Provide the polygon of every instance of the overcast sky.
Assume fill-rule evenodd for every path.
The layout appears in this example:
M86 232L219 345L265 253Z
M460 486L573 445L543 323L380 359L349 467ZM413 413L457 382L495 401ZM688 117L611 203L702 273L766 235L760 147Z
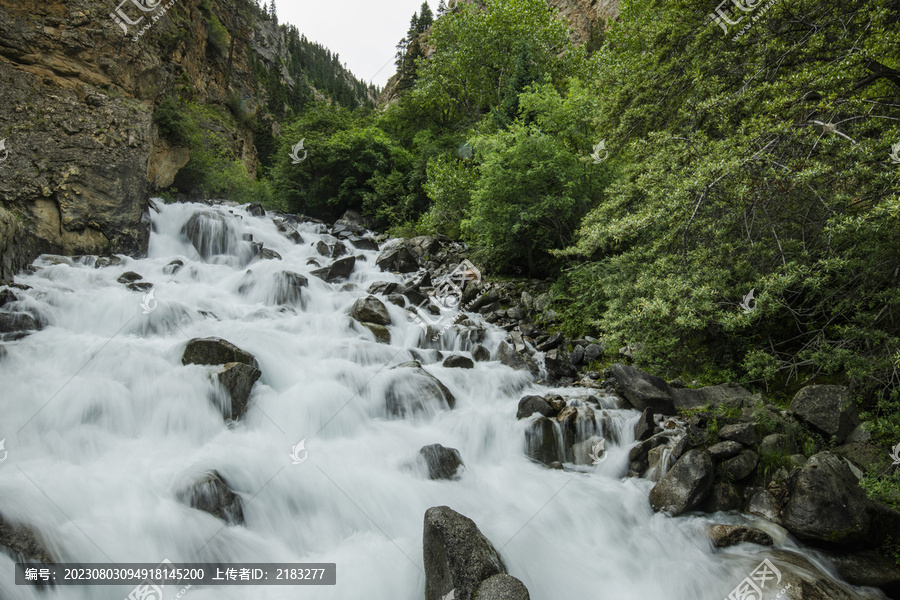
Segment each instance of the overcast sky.
M276 8L280 23L294 24L309 40L320 43L339 55L341 62L346 63L350 71L361 80L383 87L395 70L393 63L397 43L403 38L408 30L411 16L419 10L422 0L293 0L276 0ZM429 0L432 11L436 10L438 0Z

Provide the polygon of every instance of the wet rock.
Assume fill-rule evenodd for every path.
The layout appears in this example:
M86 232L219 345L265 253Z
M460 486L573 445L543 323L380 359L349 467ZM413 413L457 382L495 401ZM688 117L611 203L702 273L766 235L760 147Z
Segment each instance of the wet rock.
M518 406L516 418L521 419L530 417L533 413L538 413L545 417L555 416L556 412L551 406L542 396L530 395L520 399Z
M131 271L127 271L120 276L116 281L121 284L126 284L138 281L142 279L141 275L135 272Z
M263 217L266 215L266 211L259 202L254 202L248 205L247 211L251 215L257 217Z
M552 381L559 381L565 378L574 378L577 374L575 370L570 363L568 355L560 349L552 349L547 352L544 358L544 363L548 374L548 378Z
M533 459L550 467L556 462L562 462L565 458L558 440L562 437L557 422L546 417L541 417L536 420L526 432L526 454Z
M729 481L739 481L751 475L754 471L758 462L758 455L751 450L745 449L740 452L737 456L723 461L718 470L719 476Z
M106 256L98 257L94 264L94 268L97 269L121 265L124 261L122 258L116 255Z
M826 385L811 385L800 390L795 396L790 405L788 411L817 431L829 437L834 436L838 444L843 443L849 434L859 423L856 407L850 398L850 393L848 388L844 386Z
M274 295L274 303L278 305L295 304L299 302L301 298L301 289L308 286L308 281L306 277L297 273L289 271L281 271L275 274Z
M649 438L654 432L655 427L654 414L651 408L645 408L634 428L635 441L643 441Z
M354 236L347 239L356 249L363 250L377 251L379 248L378 244L372 237L362 237Z
M769 546L773 545L773 539L769 535L762 531L754 528L744 526L716 524L709 527L709 533L713 543L714 547L721 548L729 547L742 543L751 543L765 546Z
M451 448L447 448L439 444L434 444L420 448L420 454L424 459L428 468L429 478L433 480L444 479L458 479L457 470L464 465L458 450Z
M782 525L803 540L837 543L854 543L866 540L872 523L869 501L844 459L830 452L822 452L811 457L805 466L791 477L788 502L784 510Z
M475 361L479 362L483 362L488 361L491 359L490 351L484 346L480 344L476 344L473 348L471 352L473 357Z
M184 265L183 261L177 259L172 261L167 265L163 269L163 273L169 275L173 275L182 269Z
M17 561L33 561L45 563L55 563L54 559L39 538L30 527L24 524L15 523L0 515L0 546L4 547Z
M743 448L743 445L738 442L729 440L712 445L707 449L714 461L721 461L732 458L738 455Z
M143 293L153 288L153 284L148 282L134 282L126 285L127 289L131 291L139 292Z
M9 288L5 288L0 291L0 308L1 308L8 304L18 301L18 297Z
M218 381L229 394L231 399L231 406L230 415L225 414L235 420L240 419L246 412L249 398L254 384L261 377L261 371L255 367L239 362L226 363L217 375Z
M770 492L766 490L757 488L748 489L748 500L744 510L745 513L762 517L774 523L781 524L781 513L780 504Z
M570 363L574 366L581 364L584 359L584 347L580 345L576 345L570 355Z
M376 264L382 271L408 273L417 271L419 267L415 257L405 245L401 244L389 248L382 251L376 259Z
M258 364L254 356L223 339L214 337L208 338L196 338L189 341L183 354L182 364L219 365L235 362L241 363L258 368Z
M262 248L257 257L261 260L283 260L280 254L270 249L266 248Z
M321 240L316 243L315 247L318 253L323 256L328 257L331 255L331 250L327 243Z
M359 299L355 302L350 311L350 316L360 322L367 322L385 326L390 325L392 322L385 305L372 295Z
M180 231L192 244L200 256L207 259L215 255L227 254L232 247L237 243L237 237L230 222L226 220L225 216L217 212L209 211L202 211L193 214Z
M713 463L709 454L701 450L695 449L684 454L650 491L650 505L656 511L664 511L676 516L693 508L702 502L711 489L713 482Z
M507 571L499 554L488 539L483 535L473 521L445 506L429 508L425 513L423 539L423 554L426 579L425 586L425 600L442 600L454 589L456 600L473 600L480 583L497 574L505 574Z
M507 366L516 370L530 371L535 377L539 372L538 366L531 357L516 352L510 345L505 342L501 342L498 347L495 359Z
M455 407L456 399L450 391L440 380L423 369L418 361L411 361L394 367L390 370L402 370L387 388L385 402L389 415L402 418L409 414L424 411L426 404L442 406L446 404L451 409Z
M610 369L615 381L616 393L623 397L636 409L642 411L648 407L653 409L654 413L669 415L675 414L675 408L672 397L672 390L665 381L658 377L647 374L635 367L621 364L615 364Z
M354 255L336 260L326 267L312 271L311 274L330 283L334 283L339 282L347 278L352 273L355 266L356 259Z
M391 303L402 308L406 306L407 302L406 298L399 294L393 293L395 294L387 294L386 299Z
M742 498L736 487L732 484L727 482L716 482L706 500L700 505L703 510L709 513L713 513L722 511L740 510L742 503Z
M593 362L599 359L604 353L604 349L602 345L594 343L591 343L585 347L584 352L584 362L589 363Z
M546 395L545 399L550 405L556 413L561 412L567 405L567 401L561 396L557 394Z
M860 551L844 554L831 555L830 558L841 577L852 585L881 588L889 597L896 598L900 589L900 566L886 559L875 550Z
M507 317L515 321L518 321L526 318L527 315L523 309L519 307L513 307L508 309L506 313Z
M470 358L460 355L449 355L443 362L443 367L469 369L474 368L474 362Z
M208 475L175 495L179 501L191 507L208 513L232 525L240 525L244 523L241 498L231 490L218 472L214 471Z
M38 326L35 320L31 315L24 313L0 313L0 333L9 333L38 330Z
M730 440L738 442L746 446L756 446L758 439L755 430L755 426L751 423L740 423L722 426L718 434L719 438L723 440Z
M475 597L479 600L530 600L530 596L528 590L522 582L514 577L506 574L499 574L488 578L478 587Z
M342 241L337 241L333 246L331 250L331 258L339 258L349 253L349 251L346 245Z
M361 322L360 324L370 330L375 337L378 343L390 344L391 340L391 335L388 328L380 324L368 322Z

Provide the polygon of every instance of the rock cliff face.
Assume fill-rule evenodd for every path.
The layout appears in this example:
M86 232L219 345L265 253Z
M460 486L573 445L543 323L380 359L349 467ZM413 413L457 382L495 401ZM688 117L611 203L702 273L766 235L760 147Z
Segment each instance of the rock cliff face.
M253 110L267 101L251 62L270 70L289 61L285 33L275 22L258 19L252 0L49 0L0 0L0 89L4 90L0 111L0 137L9 152L0 151L0 279L7 279L41 252L70 254L143 253L149 237L148 221L143 218L150 195L172 184L178 171L188 163L191 152L162 137L152 115L163 99L177 92L199 106L229 107L236 100ZM249 123L215 127L234 159L240 159L250 174L256 173L258 160ZM29 244L11 243L13 234L31 239ZM281 79L292 85L289 73Z

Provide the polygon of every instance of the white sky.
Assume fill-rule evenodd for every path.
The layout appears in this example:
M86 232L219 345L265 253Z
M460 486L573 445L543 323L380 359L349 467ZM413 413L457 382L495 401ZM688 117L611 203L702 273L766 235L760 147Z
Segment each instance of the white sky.
M375 85L383 87L395 70L393 63L397 43L406 35L412 15L418 12L423 0L287 0L275 0L279 23L295 25L310 41L318 42L339 55L340 59L356 77L367 82L371 79ZM429 0L432 11L436 11L438 0Z

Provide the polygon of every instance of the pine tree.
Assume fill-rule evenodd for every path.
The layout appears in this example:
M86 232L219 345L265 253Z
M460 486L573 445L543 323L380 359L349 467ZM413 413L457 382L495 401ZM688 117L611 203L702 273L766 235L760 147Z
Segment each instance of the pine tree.
M414 39L419 33L418 28L419 17L417 13L414 13L411 19L410 23L410 27L407 34L407 38L410 40Z
M276 4L275 0L272 0L270 7L270 15L271 19L277 23L278 22L276 8Z
M447 13L449 10L445 1L446 0L440 0L439 3L437 11L437 16L440 17Z
M419 34L424 33L433 24L434 16L428 2L423 2L420 8L420 13L416 25L416 29Z

